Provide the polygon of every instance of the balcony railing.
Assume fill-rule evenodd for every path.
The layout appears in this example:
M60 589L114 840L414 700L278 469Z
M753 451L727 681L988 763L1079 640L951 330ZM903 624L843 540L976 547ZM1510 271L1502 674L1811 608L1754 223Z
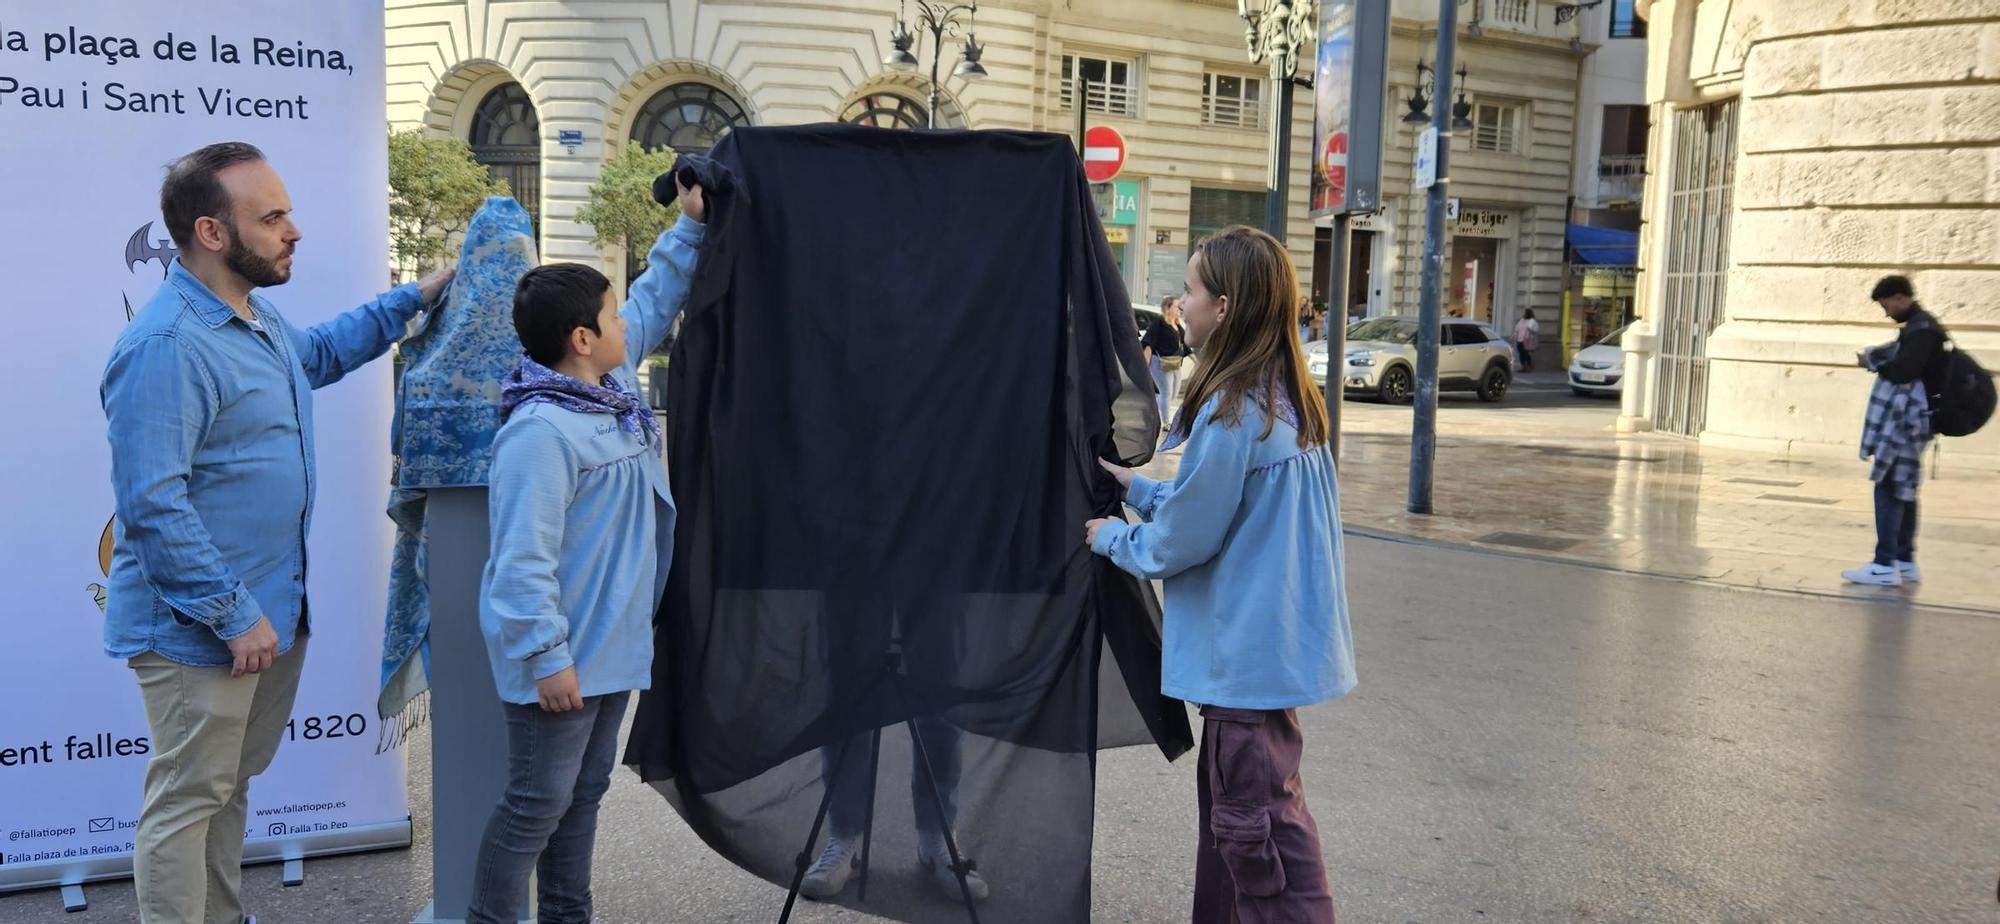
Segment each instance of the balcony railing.
M1257 128L1260 123L1261 106L1259 102L1210 95L1203 98L1203 123L1209 125L1246 128Z
M1136 116L1136 92L1132 86L1094 81L1085 81L1084 92L1088 110L1122 116ZM1074 111L1074 97L1076 89L1077 78L1066 78L1061 81L1061 104L1064 109Z
M1531 29L1535 26L1534 17L1534 9L1536 5L1532 0L1490 0L1490 5L1492 20L1498 23L1521 29Z
M1616 202L1638 203L1642 196L1644 187L1646 155L1609 155L1600 157L1597 168L1598 182L1597 197L1600 205Z

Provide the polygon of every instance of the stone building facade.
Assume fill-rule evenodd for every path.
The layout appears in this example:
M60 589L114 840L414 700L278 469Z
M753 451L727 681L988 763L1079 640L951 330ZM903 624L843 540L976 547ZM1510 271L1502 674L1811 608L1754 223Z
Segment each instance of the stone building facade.
M596 262L618 277L624 257L594 249L589 228L573 221L602 162L633 141L699 151L731 124L775 125L861 119L888 125L920 124L928 94L929 38L919 43L920 72L901 73L882 66L899 0L803 0L783 5L707 0L456 0L388 0L389 120L396 127L418 126L464 138L537 214L545 259ZM1227 223L1262 224L1274 86L1264 68L1245 59L1243 24L1234 0L993 0L981 4L974 24L988 78L943 80L940 124L1075 133L1075 82L1081 77L1089 124L1117 127L1131 152L1122 174L1099 190L1100 206L1133 299L1151 302L1178 291L1190 242ZM1560 311L1563 235L1580 62L1589 49L1579 23L1557 25L1546 0L1465 0L1461 38L1476 131L1460 133L1454 173L1463 210L1452 294L1464 312L1509 329L1521 310ZM1427 0L1394 0L1385 211L1360 223L1349 304L1359 314L1415 313L1423 200L1410 189L1415 130L1401 124L1419 60L1431 58L1437 5ZM1306 207L1311 138L1311 92L1301 87L1294 104L1288 242L1308 286L1325 255ZM949 76L958 58L953 45L941 70Z
M1641 246L1640 322L1626 338L1628 376L1621 426L1683 433L1710 443L1781 453L1851 454L1858 438L1871 378L1854 363L1856 350L1891 339L1896 331L1867 297L1872 282L1889 272L1911 275L1921 300L1988 366L2000 365L2000 34L2000 1L1975 0L1640 0L1649 24L1648 98L1654 124ZM1970 438L1941 441L1945 461L2000 471L2000 426Z
M1597 48L1581 20L1555 23L1556 3L1537 0L1468 0L1460 5L1457 59L1467 74L1445 107L1465 101L1473 128L1454 132L1450 176L1460 218L1451 225L1442 295L1444 313L1483 319L1508 334L1523 311L1533 309L1541 319L1560 316L1564 273L1564 231L1569 205L1582 62ZM1382 212L1356 220L1347 302L1351 317L1417 314L1426 201L1424 191L1413 187L1416 139L1424 126L1403 123L1408 101L1420 86L1417 66L1435 59L1438 8L1435 0L1393 0ZM1315 266L1325 263L1325 246L1316 252Z
M883 66L899 0L801 0L783 5L709 0L546 0L539 2L388 0L389 120L394 127L421 126L467 139L538 215L544 259L597 262L618 278L622 255L598 253L590 229L574 220L603 161L631 142L701 151L733 124L778 125L843 120L904 127L923 124L932 54L927 34L914 50L922 62L914 74ZM1246 60L1243 26L1232 0L1090 0L1031 2L982 2L972 23L989 77L974 82L950 76L960 57L956 42L945 49L940 124L985 129L1026 129L1075 134L1077 80L1081 77L1089 125L1112 125L1123 134L1130 154L1122 173L1099 190L1100 206L1135 301L1178 292L1190 240L1229 222L1263 223L1271 84L1263 68ZM1290 242L1302 267L1310 261L1313 235L1305 210L1311 100L1303 92L1296 99Z

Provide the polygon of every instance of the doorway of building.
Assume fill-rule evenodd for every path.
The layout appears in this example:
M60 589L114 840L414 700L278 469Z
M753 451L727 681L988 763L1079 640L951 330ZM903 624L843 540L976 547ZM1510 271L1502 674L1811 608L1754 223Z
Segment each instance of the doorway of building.
M1369 312L1370 294L1374 289L1375 249L1376 232L1357 230L1352 233L1353 240L1346 302L1349 322L1366 318Z
M1499 241L1493 239L1457 237L1453 239L1450 268L1452 273L1446 309L1449 316L1492 323L1499 265Z

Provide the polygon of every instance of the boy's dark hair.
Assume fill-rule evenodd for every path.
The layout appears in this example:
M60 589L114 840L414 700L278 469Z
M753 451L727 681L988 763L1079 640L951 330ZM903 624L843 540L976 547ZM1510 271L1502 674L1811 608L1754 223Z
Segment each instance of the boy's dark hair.
M1890 275L1884 277L1876 283L1869 296L1872 301L1894 296L1914 297L1913 286L1907 277L1900 275Z
M610 287L610 281L597 269L578 263L560 263L541 266L531 270L520 279L514 299L513 318L518 337L529 357L542 365L551 367L562 361L569 352L568 341L572 332L580 327L602 334L596 319L603 307L603 297Z
M245 142L225 142L206 146L184 156L169 165L161 190L161 213L169 235L182 252L189 251L196 221L203 216L229 221L230 197L216 176L223 170L239 163L265 160L264 154L256 147Z

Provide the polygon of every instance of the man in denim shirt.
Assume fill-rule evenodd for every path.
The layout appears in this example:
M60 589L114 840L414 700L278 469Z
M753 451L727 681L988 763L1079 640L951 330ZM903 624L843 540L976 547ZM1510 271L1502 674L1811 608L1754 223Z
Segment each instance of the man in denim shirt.
M256 148L241 142L205 146L170 165L161 195L163 219L180 252L166 280L119 338L103 376L101 398L107 418L118 529L106 607L106 653L130 661L145 700L153 748L135 846L135 878L142 922L245 924L238 887L249 780L269 766L293 707L309 625L306 548L315 481L311 389L331 384L384 353L422 306L436 299L452 275L448 269L386 293L370 303L310 330L295 328L252 290L289 281L293 251L301 237L285 185Z

